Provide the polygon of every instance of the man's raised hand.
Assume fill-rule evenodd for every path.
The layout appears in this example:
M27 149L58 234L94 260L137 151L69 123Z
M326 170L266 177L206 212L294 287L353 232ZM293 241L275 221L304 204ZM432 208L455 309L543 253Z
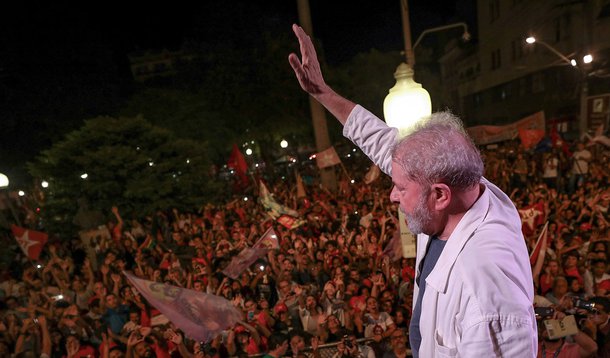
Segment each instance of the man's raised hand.
M322 93L328 89L324 81L315 49L311 39L300 26L293 24L292 28L300 44L301 60L299 58L295 53L291 53L288 58L290 64L293 69L298 80L303 90L315 97L317 95Z

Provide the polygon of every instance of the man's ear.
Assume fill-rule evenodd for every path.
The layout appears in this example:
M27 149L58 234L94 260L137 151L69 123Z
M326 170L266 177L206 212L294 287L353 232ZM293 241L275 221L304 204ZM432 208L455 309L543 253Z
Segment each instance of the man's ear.
M446 209L449 205L451 201L452 194L451 190L447 184L441 183L436 183L431 185L432 191L432 196L434 208L435 210L440 211Z

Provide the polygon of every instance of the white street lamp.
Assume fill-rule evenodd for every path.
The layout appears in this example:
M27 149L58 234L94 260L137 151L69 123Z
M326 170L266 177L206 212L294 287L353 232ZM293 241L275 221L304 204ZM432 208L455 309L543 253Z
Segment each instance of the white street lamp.
M250 156L250 154L251 156L253 152L251 148L247 148L246 151L246 155Z
M431 102L429 93L418 83L413 80L413 70L405 63L401 63L397 68L394 76L396 80L396 84L390 90L384 101L383 106L384 116L387 124L392 127L398 128L400 137L407 135L411 131L413 126L420 120L431 114Z
M417 39L412 47L408 4L407 0L401 0L401 14L403 25L403 36L407 63L401 63L397 68L394 74L396 81L395 86L391 88L384 101L384 117L388 125L399 129L399 136L404 136L408 134L416 123L422 119L430 116L432 109L430 95L421 85L413 80L413 67L415 63L414 49L418 46L423 38L430 33L442 31L461 27L463 29L462 40L469 41L471 37L466 23L462 22L445 25L424 30Z
M41 183L41 185L43 188L47 188L49 185L49 183L48 182L43 180Z
M592 62L593 60L593 58L591 54L586 54L588 55L583 56L583 63L588 64Z
M1 173L0 174L0 189L7 188L9 185L9 180L7 176L5 174Z
M18 193L19 196L21 197L25 196L25 192L23 190L19 190Z
M282 140L281 140L280 144L281 148L287 148L288 146L288 142L284 139Z
M82 175L80 176L83 180L88 178L88 174L86 173L82 173L84 174L80 174Z

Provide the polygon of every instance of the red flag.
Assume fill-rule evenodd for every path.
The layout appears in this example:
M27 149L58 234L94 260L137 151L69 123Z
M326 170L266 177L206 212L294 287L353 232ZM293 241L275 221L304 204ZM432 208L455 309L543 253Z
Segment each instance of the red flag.
M48 239L48 235L43 232L31 230L13 225L12 224L11 229L17 242L26 256L31 260L37 260L42 250Z
M566 142L557 131L557 126L554 124L551 128L550 136L552 144L555 147L559 147L561 148L563 153L569 157L572 155Z
M278 237L273 228L274 227L269 227L269 229L257 240L253 246L253 248L278 249L279 247Z
M246 247L236 256L234 256L229 264L222 272L227 276L233 279L239 278L239 275L257 260L262 257L267 253L267 248L250 248Z
M242 318L241 312L234 307L231 302L221 297L192 290L141 279L126 272L123 272L135 287L149 303L157 309L188 336L199 341L209 341L226 329L234 325Z
M535 232L537 227L546 221L543 203L537 203L527 207L523 209L518 210L522 220L522 230L525 237L531 236Z
M239 150L238 146L234 143L230 157L227 163L227 167L231 168L231 169L235 170L239 180L239 186L244 189L248 184L247 170L248 168L247 164L243 155Z
M333 146L323 151L316 154L316 161L319 168L321 169L342 163L340 159Z
M534 248L530 256L530 262L532 266L535 265L543 245L546 246L548 234L547 236L548 222L547 220L537 240ZM546 253L546 250L542 253L543 257Z
M519 136L521 140L523 147L527 150L533 147L544 138L545 132L541 129L519 129Z

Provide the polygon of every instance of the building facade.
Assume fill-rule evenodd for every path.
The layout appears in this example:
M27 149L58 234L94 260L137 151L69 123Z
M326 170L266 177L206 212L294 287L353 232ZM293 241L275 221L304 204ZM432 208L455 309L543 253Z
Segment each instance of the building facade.
M546 113L547 123L560 123L570 132L578 132L580 117L586 118L586 111L580 111L587 97L610 92L610 35L610 0L583 0L579 1L561 0L477 0L478 43L468 46L457 46L457 43L449 44L440 62L443 87L442 105L453 109L461 114L468 126L484 124L505 124L542 110ZM582 60L585 54L593 55L593 62L586 64ZM537 41L531 45L524 40L530 36L535 37ZM570 64L571 58L576 60L576 67Z

